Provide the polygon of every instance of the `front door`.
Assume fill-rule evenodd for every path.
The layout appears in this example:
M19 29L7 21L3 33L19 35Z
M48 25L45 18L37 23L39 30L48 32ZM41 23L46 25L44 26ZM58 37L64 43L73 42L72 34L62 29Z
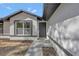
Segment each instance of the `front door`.
M46 37L46 22L40 22L39 25L39 37Z

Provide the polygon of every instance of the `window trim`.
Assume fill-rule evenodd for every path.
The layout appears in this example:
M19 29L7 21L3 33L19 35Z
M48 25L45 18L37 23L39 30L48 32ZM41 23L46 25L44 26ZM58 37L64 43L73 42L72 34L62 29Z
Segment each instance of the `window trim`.
M32 20L15 20L14 23L14 35L19 36L32 36L32 28L33 24L32 26ZM30 31L31 31L30 35L28 35L24 34L24 22L23 25L23 34L20 35L16 34L16 22L19 22L17 21L28 22L29 21L31 26L30 27ZM28 28L27 27L27 29L28 29Z

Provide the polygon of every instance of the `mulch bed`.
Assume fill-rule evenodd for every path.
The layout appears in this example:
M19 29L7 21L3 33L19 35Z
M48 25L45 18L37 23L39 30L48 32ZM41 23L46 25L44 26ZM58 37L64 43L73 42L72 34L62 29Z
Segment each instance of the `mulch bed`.
M56 56L57 54L54 48L52 47L44 47L42 48L43 52L43 56Z

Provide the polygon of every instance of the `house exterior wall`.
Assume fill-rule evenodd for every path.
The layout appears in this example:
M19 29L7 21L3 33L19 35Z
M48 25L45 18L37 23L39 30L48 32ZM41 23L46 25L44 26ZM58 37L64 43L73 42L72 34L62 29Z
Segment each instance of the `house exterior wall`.
M3 35L10 35L10 22L8 21L4 21L3 24Z
M47 26L47 32L50 25L51 28L51 24L53 26L57 23L61 22L69 18L71 18L79 15L79 4L77 3L72 3L68 4L70 3L64 3L66 4L62 3L57 9L52 16L48 19Z
M66 3L66 4L61 4L54 13L49 19L47 23L47 26L46 29L47 29L47 35L51 36L58 43L64 48L73 54L73 55L79 55L79 52L78 52L79 49L77 48L79 44L76 45L76 44L73 44L79 40L65 39L65 40L64 39L56 38L60 36L57 34L58 33L58 31L55 30L60 29L59 28L55 26L58 23L61 24L61 22L65 21L65 20L78 20L79 18L74 16L79 16L79 4L76 3L76 4L74 3L74 4L71 3L71 4ZM65 55L63 54L63 51L54 44L55 49L56 48L57 52L61 52L61 53L59 53L59 55ZM64 26L62 25L58 27ZM64 30L64 28L62 27L63 29ZM72 30L74 27L72 26L73 27ZM67 47L69 47L68 49ZM57 37L54 36L57 36ZM55 29L53 30L53 29ZM72 46L70 47L70 46ZM73 49L73 48L75 48ZM75 17L75 18L74 17ZM70 22L71 23L71 22ZM64 23L63 23L64 24ZM75 25L74 25L75 26ZM63 32L63 31L62 32ZM65 31L64 31L65 32ZM59 32L60 33L60 32ZM54 38L53 37L54 37ZM63 37L62 37L63 38ZM76 47L76 48L75 47ZM75 50L74 50L75 49ZM76 51L77 51L77 52Z
M32 16L23 12L23 13L18 14L10 18L10 35L14 35L15 34L14 31L15 33L14 26L14 22L17 20L24 20L24 21L28 20L32 20L32 35L34 36L38 36L38 31L39 33L38 28L38 26L37 17Z

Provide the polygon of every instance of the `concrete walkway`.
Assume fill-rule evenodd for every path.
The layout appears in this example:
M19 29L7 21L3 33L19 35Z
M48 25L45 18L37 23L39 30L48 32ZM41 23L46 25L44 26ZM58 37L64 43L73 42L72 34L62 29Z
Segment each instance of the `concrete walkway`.
M25 56L43 56L42 47L52 47L52 43L51 45L50 42L47 40L42 40L45 38L40 38L39 40L35 40L32 44L31 46L26 53ZM41 39L41 40L40 41L40 39Z

